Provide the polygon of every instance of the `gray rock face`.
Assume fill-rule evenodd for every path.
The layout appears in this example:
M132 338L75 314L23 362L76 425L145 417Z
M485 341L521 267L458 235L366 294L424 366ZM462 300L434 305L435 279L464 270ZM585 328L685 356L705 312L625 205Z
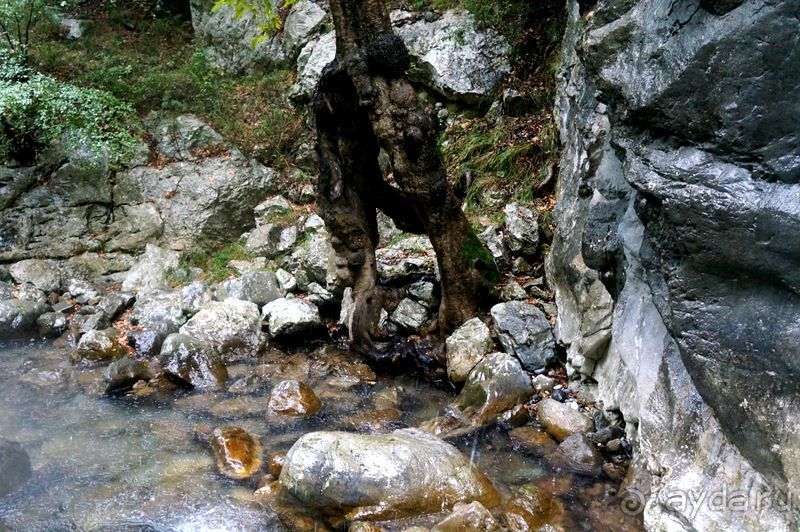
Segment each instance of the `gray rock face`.
M412 71L412 78L449 98L473 102L490 93L510 67L507 57L509 47L502 37L491 29L476 30L474 18L468 13L459 11L447 11L431 23L424 18L405 11L393 11L391 15L395 31L404 41L416 66ZM293 99L304 100L311 96L325 66L333 60L336 52L335 33L330 31L307 44L300 53L297 64L298 80L292 91Z
M61 272L58 265L55 261L50 260L28 259L16 263L11 266L9 271L15 282L19 284L28 283L43 291L48 292L57 290L61 287L62 281Z
M194 115L183 115L173 118L167 118L158 120L151 124L149 128L159 153L169 159L181 161L198 159L198 151L210 148L218 148L225 149L225 142L221 135Z
M530 209L512 203L505 206L504 213L509 249L514 253L526 255L532 255L536 253L539 241L538 214Z
M35 334L36 330L37 318L48 310L47 306L40 302L17 300L2 300L0 303L0 336L7 338L21 337Z
M289 299L281 298L265 305L262 311L263 319L267 321L269 333L274 337L292 337L319 330L323 327L317 307L310 302L298 299Z
M390 319L405 330L410 332L417 331L424 325L428 318L428 311L425 306L409 298L405 298L400 303L395 310L390 316Z
M772 235L795 235L800 229L800 146L796 125L800 116L800 49L793 42L800 29L800 5L768 1L679 3L664 0L639 0L624 10L601 4L588 22L579 16L577 2L569 2L570 17L559 84L557 113L564 145L555 216L556 234L547 265L549 282L555 287L559 311L557 335L568 348L569 372L575 380L594 379L582 386L598 396L608 409L619 409L628 423L628 437L636 442L635 470L656 473L645 518L645 527L741 530L794 528L792 513L764 507L743 513L669 507L665 501L669 493L786 490L800 483L798 360L800 305L797 263L799 240Z
M507 351L517 357L525 369L532 371L544 366L555 357L554 342L550 326L543 312L536 307L524 301L513 301L495 305L491 310L492 320L500 342Z
M366 518L378 518L393 511L411 515L441 510L457 502L477 500L489 508L499 502L499 495L485 476L463 455L453 446L428 433L415 429L404 429L387 434L367 435L339 432L315 432L304 435L293 445L286 456L279 479L281 484L304 504L319 508L341 509Z
M243 355L255 355L262 345L261 321L258 306L254 303L230 298L220 302L211 302L191 318L186 324L181 327L179 332L205 342L219 353L227 353L232 352Z
M447 373L452 382L463 382L472 370L492 348L492 341L489 329L479 318L473 318L466 322L453 332L446 340Z
M221 388L224 384L228 377L227 369L218 352L208 342L180 333L168 336L161 347L159 359L162 368L175 374L196 387L203 388Z
M475 101L490 93L510 67L506 55L509 48L504 39L495 31L488 29L477 30L473 17L468 12L446 11L436 20L429 22L424 18L417 18L408 12L396 11L392 15L396 32L404 41L416 63L416 68L412 69L419 81L448 97L469 101Z
M32 477L32 471L30 459L28 455L19 443L8 440L4 438L0 438L0 497L7 495L19 487Z
M246 272L240 277L223 282L217 291L218 297L221 299L232 298L252 302L260 307L282 296L281 295L276 276L272 272L262 271Z
M171 270L177 269L181 257L177 252L160 248L154 245L148 244L136 265L130 269L122 285L122 289L126 291L137 292L144 294L168 288L169 280L168 275Z
M260 42L253 46L254 40L260 36L259 25L252 13L244 13L240 18L236 18L232 7L224 6L211 13L215 2L211 0L190 0L192 23L198 41L206 50L211 60L228 73L235 74L265 70L271 66L284 63L287 58L279 39L270 39Z
M72 356L73 363L77 363L83 361L94 363L103 362L108 362L126 355L126 351L120 344L118 338L120 332L114 328L101 330L92 330L87 332L81 337L76 349Z

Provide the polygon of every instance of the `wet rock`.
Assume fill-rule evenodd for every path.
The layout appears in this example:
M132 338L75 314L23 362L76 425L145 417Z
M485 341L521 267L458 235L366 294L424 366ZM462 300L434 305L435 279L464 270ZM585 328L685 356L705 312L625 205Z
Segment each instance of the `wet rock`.
M531 256L535 254L537 250L539 241L538 214L530 209L514 204L509 204L504 208L505 224L508 241L508 247L513 253Z
M36 321L36 327L39 335L45 337L53 337L58 336L64 332L69 328L69 322L67 317L65 314L58 312L48 312L39 316Z
M88 332L81 337L76 349L71 357L72 363L77 363L81 361L96 362L107 362L124 356L127 352L123 346L119 343L119 331L114 328L102 330L93 330Z
M549 392L553 391L555 380L545 375L538 375L533 379L533 383L534 389L538 392Z
M276 276L272 272L264 271L254 271L245 273L240 277L223 282L217 292L219 299L232 298L252 302L260 307L272 301L281 297Z
M373 433L378 432L384 432L393 429L399 428L399 424L402 418L402 412L398 409L393 407L389 407L350 416L343 420L343 426L357 431Z
M204 283L199 281L195 281L181 288L180 293L180 298L183 314L187 316L193 316L214 299L212 291L210 287Z
M493 353L477 364L470 373L462 390L454 402L457 409L468 419L472 425L479 425L488 421L494 416L528 399L533 393L530 378L516 359L505 353Z
M466 322L453 332L446 340L447 373L452 382L463 382L472 370L492 348L492 342L489 328L478 318L473 318Z
M101 311L99 311L85 317L80 326L80 332L85 333L94 330L105 329L111 326L111 322L106 314ZM83 311L87 307L83 307Z
M317 307L310 302L299 299L290 299L280 298L264 306L262 313L263 318L267 321L269 333L275 338L285 338L321 332L324 330Z
M159 354L164 337L153 331L146 330L142 331L135 330L127 332L127 341L129 346L135 349L140 356L148 358L153 357Z
M223 386L228 377L227 369L218 352L210 345L204 341L184 334L176 333L167 337L161 348L159 359L162 368L176 375L196 387L205 388L218 388Z
M41 290L45 292L55 291L60 289L62 282L62 278L60 269L57 262L51 260L29 259L14 263L9 270L12 277L17 284L29 283Z
M415 429L405 429L382 435L364 435L340 432L317 432L306 434L297 441L288 452L279 480L282 485L305 505L348 512L348 518L375 520L388 517L396 513L413 515L441 510L461 501L478 501L488 507L494 507L499 501L499 495L488 479L463 455L453 446L428 433Z
M16 298L20 300L26 301L46 303L47 301L47 294L43 291L30 283L23 283L17 287Z
M503 521L510 532L527 532L533 530L538 530L545 526L554 524L558 516L563 512L563 508L557 500L553 498L540 488L533 484L526 484L520 488L504 506Z
M144 293L167 289L169 285L168 273L178 268L180 260L180 256L177 252L161 248L151 244L147 244L145 251L135 266L131 268L122 284L122 289L129 292Z
M132 294L111 292L104 295L96 305L99 311L101 311L112 321L119 317L119 315L133 304L135 298Z
M4 300L0 302L0 336L7 338L19 337L34 334L36 330L36 322L39 316L45 313L49 309L45 304L38 302L15 300Z
M157 334L160 340L173 333L177 332L186 321L183 311L183 305L179 292L153 292L139 298L133 308L131 316L132 323Z
M0 497L3 497L23 485L33 474L30 459L23 447L19 443L8 440L4 438L0 438Z
M65 290L74 297L79 304L85 305L95 298L99 296L99 291L95 285L83 279L73 279L75 278L67 280Z
M263 414L266 409L263 399L247 396L241 396L220 401L210 408L210 412L214 417L225 419L239 419L245 417Z
M591 419L566 405L553 399L545 399L539 403L538 410L538 417L541 424L547 432L559 441L564 441L569 435L590 432L594 426Z
M268 404L270 411L276 414L287 416L306 417L310 417L317 413L321 407L321 403L313 391L306 383L293 380L286 380L275 386L270 393Z
M488 28L478 29L474 18L467 11L446 11L435 20L414 17L410 12L394 11L392 15L396 33L403 39L415 62L411 77L416 81L423 83L447 97L474 102L489 94L510 67L506 56L509 49L508 45L500 34Z
M525 369L533 371L544 366L555 358L554 341L549 322L542 311L533 305L520 301L496 304L491 310L492 321L500 342L507 352L511 353L519 359Z
M232 479L245 479L258 472L263 463L262 451L259 442L242 428L233 426L222 426L214 429L210 440L214 455L216 465L220 473Z
M430 532L495 532L500 530L499 525L491 514L480 502L475 501L470 503L455 503L451 514L432 528Z
M575 473L588 476L597 476L601 473L601 469L603 461L599 452L585 434L579 433L574 433L565 438L558 446L556 455L554 457L557 463L561 464L569 470Z
M537 428L528 426L513 428L509 433L510 438L514 448L533 455L540 456L548 455L556 449L557 445L555 441L545 432Z
M191 336L206 343L219 353L235 353L247 356L256 354L262 345L261 320L257 305L253 303L234 299L227 299L221 302L211 302L191 318L180 330L181 334Z
M111 363L106 369L103 376L108 383L106 390L106 394L112 396L122 395L131 390L138 381L150 381L154 376L147 362L140 360L134 360L126 356Z
M279 477L286 459L287 451L278 451L273 453L269 457L268 464L268 468L270 473L273 477L277 478Z
M428 321L428 309L423 305L409 298L405 298L400 303L395 310L390 316L391 320L408 332L416 332Z

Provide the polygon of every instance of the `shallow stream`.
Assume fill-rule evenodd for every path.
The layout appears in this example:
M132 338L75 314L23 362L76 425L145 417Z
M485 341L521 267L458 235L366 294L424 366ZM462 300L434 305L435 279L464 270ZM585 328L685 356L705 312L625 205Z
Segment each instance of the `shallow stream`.
M266 456L275 451L287 450L301 434L315 430L383 430L416 425L439 414L455 393L408 377L377 377L349 353L329 346L287 354L272 349L251 360L229 362L229 387L221 392L185 392L161 398L109 398L104 396L103 367L74 367L69 362L69 348L53 342L0 342L0 436L21 443L29 454L34 473L28 484L0 500L0 530L285 530L275 513L254 500L255 481L232 481L216 472L211 449L202 436L211 427L224 424L240 425L260 440ZM496 427L456 443L493 481L504 494L533 481L558 497L567 511L565 530L614 530L618 510L612 482L570 475L550 468L543 459L513 449L506 431ZM324 404L321 413L309 420L275 418L267 413L267 395L271 387L287 377L308 382ZM381 524L386 530L402 530L411 525L433 526L442 515Z

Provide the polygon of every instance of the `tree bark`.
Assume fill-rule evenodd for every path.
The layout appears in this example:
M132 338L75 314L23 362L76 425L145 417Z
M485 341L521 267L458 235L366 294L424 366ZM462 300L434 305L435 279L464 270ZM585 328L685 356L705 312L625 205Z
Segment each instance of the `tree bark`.
M436 252L442 293L438 322L441 332L448 333L476 314L492 294L497 271L492 258L474 234L449 184L437 142L436 123L430 110L421 107L416 93L405 73L410 61L404 43L392 30L387 10L382 0L331 0L331 10L336 30L337 52L335 61L326 67L312 105L316 120L321 176L319 191L319 210L332 232L340 278L353 287L354 311L349 328L353 348L364 353L374 348L377 320L382 306L376 283L375 247L377 243L376 209L381 209L407 232L427 233ZM377 161L381 147L389 155L396 187L384 181Z

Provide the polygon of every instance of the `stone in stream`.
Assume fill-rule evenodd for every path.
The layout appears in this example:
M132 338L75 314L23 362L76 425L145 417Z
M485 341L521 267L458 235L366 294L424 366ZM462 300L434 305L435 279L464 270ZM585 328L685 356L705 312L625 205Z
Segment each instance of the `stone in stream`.
M454 405L470 424L475 426L488 422L494 416L526 400L534 393L529 376L522 369L518 360L505 353L494 353L489 355L471 371L461 392L455 400Z
M215 388L223 386L228 377L227 369L219 354L207 343L199 339L183 334L177 333L169 335L162 345L159 360L163 369L177 375L194 386L202 388Z
M477 501L490 508L500 503L500 496L489 480L456 448L429 433L416 429L401 429L388 434L366 435L341 432L315 432L304 435L294 444L287 454L279 480L282 485L302 503L308 506L347 514L348 519L378 520L401 515L414 515L441 511L458 502Z
M556 452L553 456L553 462L557 465L562 465L567 469L575 473L587 476L598 476L601 472L602 463L602 458L599 452L585 434L575 433L564 439L558 447Z
M489 328L478 318L472 318L459 327L446 340L447 373L452 382L463 382L472 370L492 348L492 342Z
M559 501L547 494L544 490L533 484L526 484L517 490L513 497L508 500L504 506L503 521L510 532L528 532L534 530L540 530L547 525L554 525L565 511Z
M261 320L258 307L255 303L230 298L220 302L210 302L181 327L179 332L205 342L215 350L223 354L232 352L248 356L256 354L262 345Z
M310 417L317 413L321 407L321 403L313 391L306 383L293 380L284 380L274 387L270 394L268 404L270 411L276 414L287 416Z
M557 444L552 437L542 430L531 426L524 426L515 428L508 433L514 448L526 453L538 456L545 456L555 451Z
M278 451L273 453L269 456L268 463L268 468L271 475L276 478L279 477L284 464L287 453L286 451Z
M500 342L508 353L512 354L518 358L526 370L533 371L546 365L555 358L554 341L550 325L544 313L535 306L523 301L513 301L497 304L491 308L492 321Z
M551 435L559 441L562 441L572 434L590 432L593 428L593 423L591 419L566 405L553 399L545 399L538 404L538 418L544 429Z
M245 479L258 472L263 463L261 446L257 440L243 429L235 426L222 426L214 429L210 440L214 455L216 465L220 473L232 479Z
M276 338L287 338L320 333L324 330L317 307L310 302L299 299L291 299L281 298L265 305L262 311L262 316L267 322L269 333Z
M96 362L107 362L124 356L127 352L125 348L119 343L119 331L113 328L101 330L93 330L88 332L81 337L77 347L71 356L71 362L76 363L83 361L98 363Z
M106 394L112 396L122 395L130 391L137 382L151 380L154 376L147 362L140 360L134 360L126 356L111 363L106 369L103 376L108 383L106 390Z
M499 531L500 529L498 524L492 515L480 502L475 501L469 504L463 503L456 503L451 514L434 526L431 532L490 532Z
M69 326L69 322L67 316L60 312L48 312L39 316L36 321L37 332L40 336L49 337L58 336L67 330Z
M32 477L32 471L30 459L28 455L20 444L0 437L0 497L7 495L19 487Z
M31 335L36 332L37 318L49 309L44 303L18 300L4 300L0 302L0 337L5 338L11 338Z

